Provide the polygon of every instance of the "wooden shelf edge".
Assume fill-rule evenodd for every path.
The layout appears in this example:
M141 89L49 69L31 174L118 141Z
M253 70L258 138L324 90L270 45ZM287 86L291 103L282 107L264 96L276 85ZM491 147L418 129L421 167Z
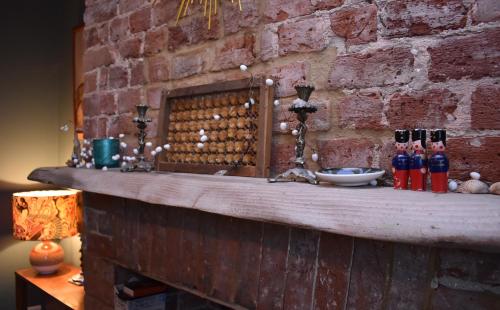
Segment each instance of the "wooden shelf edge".
M118 171L106 171L61 167L36 169L28 176L30 180L102 194L132 199L154 204L189 208L238 218L285 224L356 237L407 243L500 250L500 195L435 194L428 192L397 191L390 188L345 188L326 185L315 186L303 183L281 183L269 184L265 179L176 173L122 173Z

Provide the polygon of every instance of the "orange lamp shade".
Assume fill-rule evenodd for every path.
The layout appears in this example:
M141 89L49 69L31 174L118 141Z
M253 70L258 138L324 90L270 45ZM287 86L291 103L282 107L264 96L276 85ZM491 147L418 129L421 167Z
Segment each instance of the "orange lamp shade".
M22 240L39 240L44 241L48 240L61 239L76 235L80 216L79 201L79 191L71 190L51 190L47 191L36 191L13 193L13 232L14 238Z

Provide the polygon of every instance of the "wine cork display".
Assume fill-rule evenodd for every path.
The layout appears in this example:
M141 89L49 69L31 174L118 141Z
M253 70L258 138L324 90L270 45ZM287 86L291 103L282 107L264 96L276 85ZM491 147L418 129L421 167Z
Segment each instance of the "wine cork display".
M169 150L163 153L159 163L159 170L202 173L214 173L221 170L231 170L233 175L252 176L267 176L270 156L270 140L272 115L272 100L272 89L263 84L259 85L252 84L247 80L242 80L188 88L172 91L166 99L162 107L159 134L163 144L169 144ZM258 127L264 125L265 133Z

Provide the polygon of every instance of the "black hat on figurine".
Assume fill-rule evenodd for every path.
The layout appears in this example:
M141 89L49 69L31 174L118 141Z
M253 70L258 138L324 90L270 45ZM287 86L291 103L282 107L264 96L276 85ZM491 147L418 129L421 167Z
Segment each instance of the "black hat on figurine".
M431 141L434 142L438 142L440 141L444 143L442 144L446 146L446 130L442 129L431 130Z
M401 143L405 143L409 142L409 138L410 134L409 135L409 130L396 130L395 133L395 138L396 142Z
M426 130L424 129L413 129L412 132L412 141L415 141L420 140L421 142L422 147L425 148L426 146Z

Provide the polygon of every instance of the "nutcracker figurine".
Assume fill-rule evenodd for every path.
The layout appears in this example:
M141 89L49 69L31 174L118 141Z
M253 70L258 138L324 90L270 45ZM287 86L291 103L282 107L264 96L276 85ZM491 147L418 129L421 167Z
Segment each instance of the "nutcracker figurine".
M429 171L431 175L431 186L432 192L439 193L446 193L448 189L448 178L449 162L444 152L446 145L446 130L441 129L431 131L432 152L433 152L429 162Z
M395 130L395 138L396 142L395 144L397 152L392 161L392 171L394 179L394 189L407 189L408 184L409 170L409 163L410 159L407 153L408 146L409 140L409 130Z
M414 129L412 132L412 146L413 152L410 158L410 180L411 184L410 186L411 190L418 191L426 191L427 175L427 170L426 147L426 129Z

